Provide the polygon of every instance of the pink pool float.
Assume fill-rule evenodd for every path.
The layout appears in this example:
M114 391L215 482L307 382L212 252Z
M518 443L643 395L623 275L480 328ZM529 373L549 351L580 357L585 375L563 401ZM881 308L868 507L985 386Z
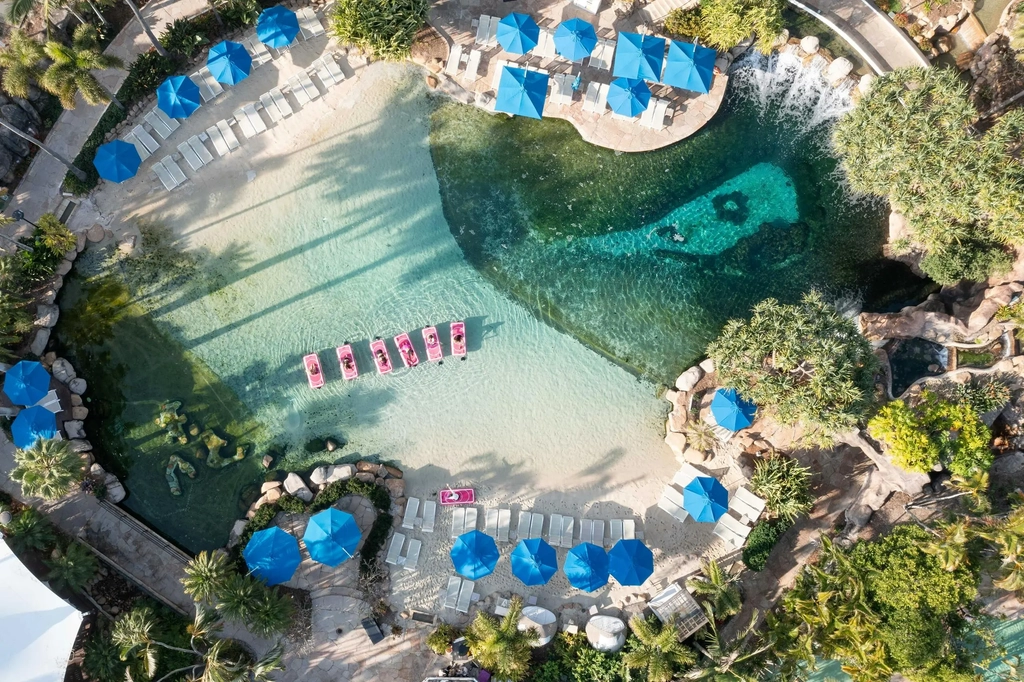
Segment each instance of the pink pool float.
M384 341L380 339L375 339L370 345L374 361L379 373L385 375L392 372L393 366Z
M319 389L324 385L325 381L319 359L317 353L312 353L304 356L303 363L309 384L312 389Z
M475 502L475 493L474 489L454 489L448 488L443 490L439 491L439 500L441 505L448 506L456 505L471 504Z
M432 326L422 329L422 334L426 348L428 359L435 362L443 359L443 353L436 328Z
M419 359L409 337L408 333L402 333L395 336L394 340L399 351L400 358L406 367L413 368L419 364Z
M465 329L465 324L462 320L456 322L452 322L450 327L451 331L451 342L453 355L461 357L465 357L467 352L466 346Z
M336 349L336 353L343 376L344 380L352 380L358 377L359 372L351 345L347 343Z

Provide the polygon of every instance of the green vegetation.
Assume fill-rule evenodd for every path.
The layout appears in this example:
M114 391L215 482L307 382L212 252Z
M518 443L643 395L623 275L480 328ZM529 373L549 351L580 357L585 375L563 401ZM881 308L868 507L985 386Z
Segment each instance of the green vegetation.
M427 637L426 644L428 648L436 654L440 656L446 655L454 640L460 636L460 632L450 624L441 621L439 626Z
M623 666L628 670L639 670L644 678L649 682L670 682L683 667L693 663L695 659L693 652L680 641L678 628L674 623L662 624L656 617L644 618L635 616L628 622L635 640L622 656Z
M56 500L70 492L72 486L81 480L84 474L84 462L81 456L72 450L67 440L39 439L29 448L15 450L14 457L16 466L10 475L12 480L18 481L26 495L42 497L47 500Z
M8 543L15 554L22 554L29 551L46 552L52 548L56 540L56 534L53 527L48 520L32 507L26 507L13 517L12 521L4 529L8 539Z
M1013 303L1000 307L995 316L998 321L1011 323L1015 331L1014 334L1018 340L1024 340L1024 297L1021 297Z
M370 52L378 59L400 61L408 56L415 37L426 21L428 3L424 0L339 0L331 17L331 32L343 43L348 43Z
M518 624L523 608L523 600L516 596L511 599L508 613L499 620L480 610L465 632L466 641L470 651L480 666L492 672L497 678L518 682L526 679L530 668L533 644L538 641L539 635L535 630L519 631Z
M98 561L93 553L79 542L72 541L62 550L57 547L46 562L50 569L47 579L52 587L56 590L66 590L77 593L83 592L88 584L96 574L98 569Z
M885 443L894 463L908 471L927 473L937 464L941 464L950 471L962 477L968 477L979 472L987 471L994 458L990 448L991 432L969 403L944 400L931 391L922 391L920 403L912 407L900 399L883 407L868 425L871 436Z
M772 46L784 27L783 14L785 3L780 0L706 0L699 5L700 19L703 37L708 44L720 50L728 50L747 38L753 35L755 39L754 47L766 55L771 51Z
M39 80L42 87L59 98L62 106L69 111L76 107L76 95L80 93L85 101L90 105L105 104L111 101L111 95L99 82L92 71L113 68L123 68L123 62L118 58L103 54L96 28L88 24L80 24L74 32L70 46L54 41L49 41L44 48L46 55L53 61Z
M708 39L704 28L700 6L687 9L677 8L672 10L665 19L663 28L665 33L676 38L696 40L706 43Z
M758 522L751 531L743 548L742 555L744 564L753 571L760 571L764 569L774 547L792 524L783 518L765 519Z
M720 634L717 615L706 602L704 606L709 623L699 635L694 645L701 656L696 666L685 673L685 680L707 680L711 682L754 682L764 679L764 675L767 671L767 652L773 644L773 640L763 638L754 633L759 613L755 610L747 626L727 640Z
M688 579L686 584L688 589L695 595L704 599L711 607L716 616L723 619L738 613L742 607L742 597L738 586L739 576L727 573L714 558L702 563L700 577Z
M960 277L976 279L1005 265L1006 259L996 244L1017 245L1024 243L1024 205L1019 201L1024 189L1024 167L1015 160L1012 152L1024 139L1024 111L1008 111L985 135L975 135L971 126L979 116L967 97L967 87L954 69L898 69L879 78L854 110L835 125L834 140L850 183L857 190L888 197L892 205L906 217L916 239L931 253L922 264L927 274L949 283Z
M750 490L765 500L767 512L774 518L781 518L791 525L800 516L808 513L813 508L813 498L810 492L810 469L802 466L795 460L777 452L772 452L766 457L755 462L755 472L750 481Z
M717 437L711 424L699 419L690 419L687 424L684 433L686 437L686 443L691 448L706 455L713 452L718 443Z
M785 424L801 424L820 440L853 426L865 415L871 400L872 379L876 363L869 343L861 336L853 322L845 318L815 291L805 295L798 305L784 305L771 298L755 305L750 321L730 320L708 350L708 354L715 362L720 384L733 387L761 408L771 410L779 421Z
M0 50L0 66L3 70L0 84L5 92L14 97L27 98L32 84L39 81L43 71L38 67L44 56L43 45L19 29L13 29L8 37L8 44L6 48Z
M976 376L964 383L958 383L950 382L939 387L940 394L944 399L967 406L977 414L981 415L994 410L1003 408L1009 401L1011 397L1011 392L1009 386L1005 380L999 376L991 377Z
M28 300L23 292L19 276L20 262L16 256L0 256L0 360L10 360L14 358L13 350L26 334L33 329L33 318L27 309Z
M184 570L185 576L181 580L185 593L197 602L211 604L216 602L218 592L222 590L233 573L233 567L228 557L222 552L213 552L201 551L196 557L187 564Z

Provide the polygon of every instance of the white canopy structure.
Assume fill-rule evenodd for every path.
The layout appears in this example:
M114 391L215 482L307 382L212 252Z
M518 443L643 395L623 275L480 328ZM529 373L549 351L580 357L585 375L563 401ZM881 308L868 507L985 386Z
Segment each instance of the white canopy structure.
M538 606L526 606L523 610L517 626L520 631L525 631L532 628L536 630L540 636L539 640L534 646L543 646L549 643L557 632L557 626L555 614L548 610Z
M591 646L598 651L613 653L621 649L626 639L626 625L621 619L609 616L598 615L591 618L586 625L586 635Z
M69 658L84 615L56 595L33 575L11 551L4 541L0 539L0 680L7 682L63 682Z

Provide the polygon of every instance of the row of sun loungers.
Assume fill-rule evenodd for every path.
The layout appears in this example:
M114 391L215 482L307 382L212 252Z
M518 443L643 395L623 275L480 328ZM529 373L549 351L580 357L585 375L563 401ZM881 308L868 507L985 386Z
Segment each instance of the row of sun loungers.
M454 539L466 532L472 531L477 529L477 522L478 510L474 507L458 507L453 510L453 521L451 534L451 538Z
M406 570L414 570L417 568L422 542L417 539L409 539L407 552L403 555L402 553L403 547L406 542L406 536L397 532L393 534L392 538L385 561L386 564L399 566Z
M497 27L501 18L487 15L482 15L476 24L477 30L475 42L485 47L494 47L497 43L496 35Z
M425 532L433 532L434 528L436 512L436 502L429 500L423 502L423 516L418 516L420 505L420 500L415 497L410 497L407 502L402 524L403 529L412 530L419 526Z
M607 106L607 96L610 85L592 81L588 84L584 99L583 108L584 111L594 112L603 114L606 110Z
M487 509L485 515L485 534L495 537L498 542L509 543L510 539L511 509L506 508L501 508L497 509Z
M589 57L589 66L604 70L610 70L612 65L615 48L615 42L607 39L600 39Z
M575 519L571 516L551 513L548 525L548 532L545 539L554 547L570 548L581 542L589 542L600 546L611 545L621 539L633 539L642 538L642 534L636 530L636 522L632 519L614 519L608 522L609 536L605 537L605 520L581 519L578 539L574 539ZM544 518L542 514L520 510L515 535L511 531L512 510L507 508L486 509L484 533L493 537L499 542L504 543L526 539L544 537ZM477 528L478 512L475 507L458 507L453 510L452 539ZM402 527L408 528L409 507L407 504L406 517Z
M520 540L525 539L542 538L544 519L543 514L520 511L518 520L517 537Z
M303 39L308 40L321 36L325 34L325 30L319 18L313 9L307 7L295 10L297 17L301 35Z
M441 596L442 606L445 609L453 609L460 613L467 613L471 602L480 597L473 592L475 582L456 576L451 576L447 586L443 591Z
M570 73L556 73L551 76L552 87L552 91L548 101L555 105L568 105L572 103L573 94L572 85L575 79L574 75Z

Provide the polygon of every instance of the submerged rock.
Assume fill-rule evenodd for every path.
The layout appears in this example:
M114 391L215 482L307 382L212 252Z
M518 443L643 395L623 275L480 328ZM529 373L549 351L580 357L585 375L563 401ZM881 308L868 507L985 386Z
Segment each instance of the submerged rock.
M181 406L181 401L170 401L160 404L158 415L154 421L156 425L165 430L167 434L167 438L168 442L181 442L185 437L182 426L187 420L186 416L178 414L178 410Z
M306 485L302 478L293 472L288 474L284 481L284 489L290 494L300 499L305 502L310 502L313 498L312 493Z
M705 373L703 369L697 365L689 368L678 377L675 383L676 388L682 392L687 392L691 391L703 377Z
M58 381L65 384L76 378L76 373L73 367L69 361L63 358L58 358L52 363L51 372L54 378Z
M175 473L175 469L179 470L191 479L196 478L196 471L194 467L177 455L170 455L165 471L165 478L168 484L170 491L173 496L180 496L182 492L177 474Z

